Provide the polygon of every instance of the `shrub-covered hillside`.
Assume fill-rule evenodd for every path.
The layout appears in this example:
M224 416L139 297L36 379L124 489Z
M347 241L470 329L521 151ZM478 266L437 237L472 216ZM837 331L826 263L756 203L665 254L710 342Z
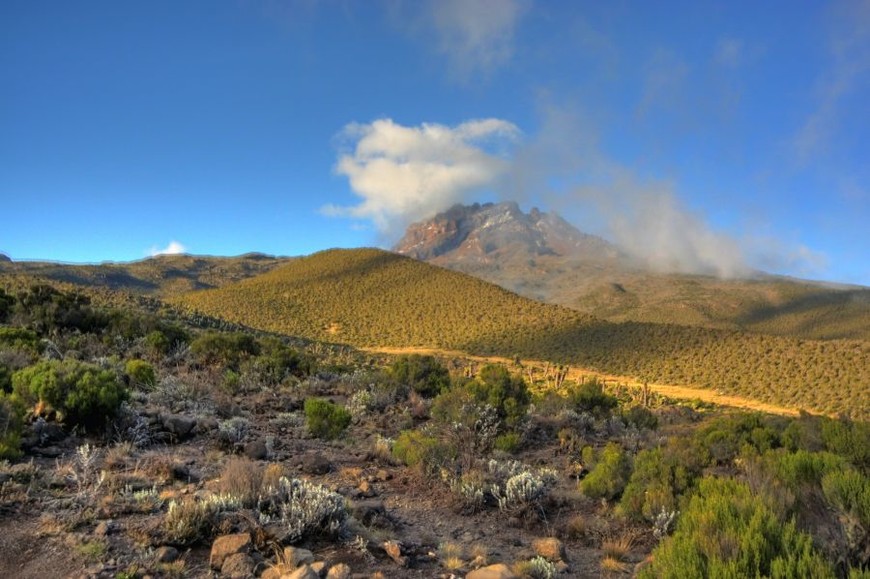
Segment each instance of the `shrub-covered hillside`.
M327 251L303 258L260 276L215 290L192 292L173 301L186 307L264 330L359 346L423 346L557 361L655 382L698 385L792 407L799 407L832 413L848 412L857 417L870 416L870 344L858 341L808 341L736 332L647 323L607 323L566 308L534 302L476 279L376 249Z

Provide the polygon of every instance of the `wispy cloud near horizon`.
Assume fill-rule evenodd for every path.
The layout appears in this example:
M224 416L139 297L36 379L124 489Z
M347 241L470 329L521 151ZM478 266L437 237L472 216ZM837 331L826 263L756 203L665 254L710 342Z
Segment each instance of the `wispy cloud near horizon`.
M157 246L153 246L148 250L147 254L151 257L162 255L176 255L183 254L188 252L188 248L184 245L176 240L172 240L166 247L162 248Z

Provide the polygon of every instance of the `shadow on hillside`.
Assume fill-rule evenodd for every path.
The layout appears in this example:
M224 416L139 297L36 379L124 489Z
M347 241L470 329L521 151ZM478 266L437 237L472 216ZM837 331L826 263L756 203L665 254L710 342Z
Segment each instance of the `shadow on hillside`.
M829 290L800 296L778 306L765 306L753 309L736 320L742 327L763 326L781 320L796 334L809 334L825 339L870 339L870 288L833 292Z
M603 321L581 324L566 324L560 327L552 327L526 331L521 335L507 331L500 334L470 341L462 345L462 349L474 353L516 356L586 367L607 373L633 375L642 378L649 368L660 366L663 362L691 351L703 352L709 349L710 345L736 335L735 331L672 325L635 322L612 323Z

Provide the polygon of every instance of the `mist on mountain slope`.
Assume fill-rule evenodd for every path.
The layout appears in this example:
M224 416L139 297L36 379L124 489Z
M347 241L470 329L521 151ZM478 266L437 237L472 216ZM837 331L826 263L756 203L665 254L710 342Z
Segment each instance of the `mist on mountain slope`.
M342 132L343 148L334 171L347 177L360 202L353 206L327 206L322 209L327 214L373 221L385 246L392 245L412 222L423 220L454 205L493 200L515 201L557 211L580 229L606 238L653 270L668 273L701 273L726 278L746 277L759 265L773 270L787 266L811 276L824 262L825 257L804 246L791 247L784 242L760 236L736 237L712 226L707 216L683 204L674 181L647 177L607 154L598 141L595 124L579 114L553 106L543 106L541 128L534 136L523 135L517 126L502 119L476 119L452 127L429 123L407 127L385 118L366 124L353 123Z

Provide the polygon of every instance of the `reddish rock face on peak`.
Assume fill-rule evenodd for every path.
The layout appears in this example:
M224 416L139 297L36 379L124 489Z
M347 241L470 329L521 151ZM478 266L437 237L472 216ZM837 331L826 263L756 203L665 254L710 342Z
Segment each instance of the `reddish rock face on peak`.
M408 228L405 235L394 248L396 252L422 260L445 265L460 263L493 263L507 259L532 259L539 256L559 256L570 260L581 258L594 261L614 259L620 252L612 245L600 238L581 232L554 213L542 212L535 208L526 215L515 202L505 202L454 206L430 219L413 224Z

